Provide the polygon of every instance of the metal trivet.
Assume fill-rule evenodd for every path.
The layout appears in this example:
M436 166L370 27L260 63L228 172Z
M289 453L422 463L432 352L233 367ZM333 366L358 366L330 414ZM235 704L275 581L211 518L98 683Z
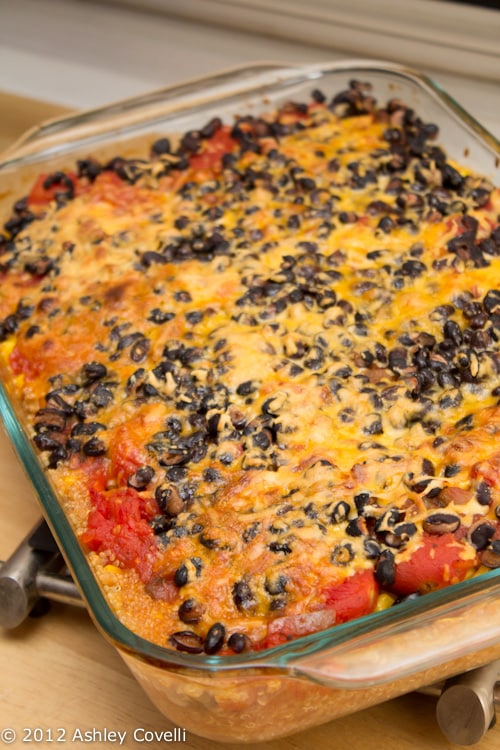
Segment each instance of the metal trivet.
M20 625L29 616L45 614L49 600L85 608L85 604L66 567L65 562L46 522L40 520L6 562L0 564L0 628L13 629ZM450 742L465 746L477 743L496 722L495 705L500 705L500 659L487 665L461 674L443 683L424 688L420 692L437 697L436 716L440 729Z

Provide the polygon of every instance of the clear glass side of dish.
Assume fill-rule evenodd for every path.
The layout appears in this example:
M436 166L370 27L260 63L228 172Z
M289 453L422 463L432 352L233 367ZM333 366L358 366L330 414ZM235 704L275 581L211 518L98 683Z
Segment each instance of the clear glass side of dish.
M34 453L19 410L4 387L0 387L0 411L17 453L38 493L44 513L63 550L97 624L122 652L142 683L163 672L183 683L195 685L201 680L210 693L215 680L246 679L251 675L267 681L267 691L274 679L307 678L314 683L351 694L366 691L364 700L347 700L348 712L500 656L500 608L496 605L500 587L500 571L495 571L396 607L262 652L229 657L185 655L143 640L122 625L108 606L50 483ZM231 71L97 110L59 119L28 133L6 156L0 168L0 213L6 216L13 201L21 196L39 172L70 166L76 159L93 154L139 153L145 139L201 127L212 117L218 116L229 122L234 116L271 110L289 100L306 100L315 87L331 95L346 87L351 79L370 82L378 102L397 97L416 109L421 117L440 126L439 141L453 158L497 182L500 175L500 147L497 141L438 87L417 73L395 65L369 61L353 61L327 65L317 65L299 69L273 64ZM381 694L376 687L386 685Z

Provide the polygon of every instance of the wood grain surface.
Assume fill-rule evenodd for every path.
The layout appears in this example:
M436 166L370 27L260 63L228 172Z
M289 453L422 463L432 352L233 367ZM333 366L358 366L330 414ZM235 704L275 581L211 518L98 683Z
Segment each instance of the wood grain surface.
M49 746L56 747L90 745L94 747L120 746L109 734L108 741L98 740L105 730L125 733L124 747L181 747L187 750L219 750L236 747L235 743L220 744L188 733L184 741L144 741L148 737L141 730L163 732L174 729L172 723L158 712L131 675L115 650L97 631L85 610L53 604L47 614L37 618L30 618L14 631L0 630L0 747L2 743L2 729L11 728L18 734L11 747ZM411 694L302 733L268 743L252 744L252 750L455 750L457 746L445 741L435 721L435 702L433 698L418 694ZM40 513L34 492L4 433L0 429L0 559L6 559L39 518ZM42 117L56 115L58 108L0 94L1 128L6 123L0 142L3 146ZM500 746L500 726L496 726L475 747L479 750L498 750ZM94 732L95 741L85 742L83 732Z

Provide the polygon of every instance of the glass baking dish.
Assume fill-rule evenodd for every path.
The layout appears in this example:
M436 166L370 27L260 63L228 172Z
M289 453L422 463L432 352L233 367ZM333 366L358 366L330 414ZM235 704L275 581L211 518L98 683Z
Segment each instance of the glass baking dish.
M31 446L19 409L4 385L0 384L0 411L8 433L35 488L44 513L86 601L95 623L117 649L153 702L170 719L194 733L224 742L258 742L294 733L468 670L500 657L500 569L492 571L397 606L270 649L231 656L188 655L148 642L124 626L116 617L102 593L67 517ZM0 211L5 216L11 204L41 171L59 169L92 152L97 155L134 154L145 136L176 133L200 127L215 115L229 121L232 116L272 109L289 100L305 99L315 87L331 94L346 88L351 78L369 82L379 103L396 96L440 128L440 140L451 157L499 184L500 144L435 84L415 72L396 65L370 61L353 61L296 68L271 63L233 70L102 108L55 120L29 132L6 155L0 167Z

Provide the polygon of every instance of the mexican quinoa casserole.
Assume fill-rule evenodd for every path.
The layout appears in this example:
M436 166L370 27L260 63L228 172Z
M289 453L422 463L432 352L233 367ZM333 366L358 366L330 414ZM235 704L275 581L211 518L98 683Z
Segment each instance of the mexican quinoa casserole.
M85 158L62 171L40 174L26 196L17 200L0 236L0 358L4 381L108 599L121 621L142 637L187 653L228 654L270 647L394 605L500 565L500 193L485 178L450 160L440 145L438 129L396 98L378 106L366 85L355 81L332 99L315 89L309 103L290 102L263 116L243 116L226 123L217 118L176 138L157 137L140 157Z

